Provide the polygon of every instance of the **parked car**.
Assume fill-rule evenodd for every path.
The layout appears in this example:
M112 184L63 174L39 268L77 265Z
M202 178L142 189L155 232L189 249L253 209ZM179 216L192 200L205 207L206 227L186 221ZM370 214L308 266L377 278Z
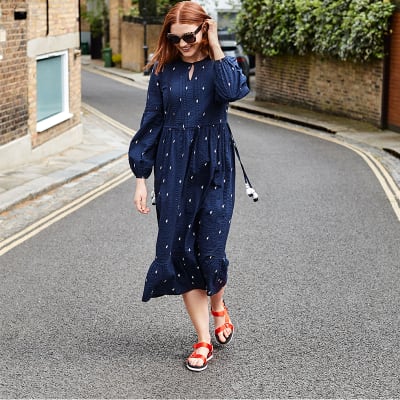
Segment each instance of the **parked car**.
M236 36L234 32L228 28L219 28L218 31L218 37L220 41L234 41L236 40Z
M234 40L220 40L221 48L225 55L235 57L238 63L247 79L247 84L250 89L250 67L249 60L248 56L244 52L242 46Z

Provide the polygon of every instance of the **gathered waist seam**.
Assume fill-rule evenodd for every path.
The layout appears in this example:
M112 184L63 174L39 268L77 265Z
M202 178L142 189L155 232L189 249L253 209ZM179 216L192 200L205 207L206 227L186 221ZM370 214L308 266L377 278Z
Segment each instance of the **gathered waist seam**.
M164 124L164 129L175 130L197 129L208 128L212 128L218 126L222 126L227 125L227 122L225 121L223 122L221 122L206 124L199 125L187 126L183 124L181 126L177 126L176 122L172 125L170 125Z

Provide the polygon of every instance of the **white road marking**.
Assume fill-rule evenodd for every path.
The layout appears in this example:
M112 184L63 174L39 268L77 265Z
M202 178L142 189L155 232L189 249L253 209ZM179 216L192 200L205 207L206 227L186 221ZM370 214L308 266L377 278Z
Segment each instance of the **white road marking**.
M135 135L136 131L119 122L114 119L111 118L105 114L85 103L82 103L81 108L100 118L106 122L110 125L128 134L128 135L133 137Z
M24 242L63 218L74 212L80 208L114 188L132 177L131 171L127 171L80 197L71 202L67 205L53 212L37 221L19 232L0 242L0 256L6 253L15 247Z

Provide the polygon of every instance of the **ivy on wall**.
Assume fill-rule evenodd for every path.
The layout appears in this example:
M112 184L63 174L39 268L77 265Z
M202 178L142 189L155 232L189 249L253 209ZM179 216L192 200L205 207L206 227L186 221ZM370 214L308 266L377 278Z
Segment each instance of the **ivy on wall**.
M242 0L242 8L237 18L236 25L236 31L239 39L246 50L251 53L258 53L264 56L272 56L286 54L302 54L313 53L359 62L384 58L384 38L389 32L389 24L390 18L396 6L387 0Z

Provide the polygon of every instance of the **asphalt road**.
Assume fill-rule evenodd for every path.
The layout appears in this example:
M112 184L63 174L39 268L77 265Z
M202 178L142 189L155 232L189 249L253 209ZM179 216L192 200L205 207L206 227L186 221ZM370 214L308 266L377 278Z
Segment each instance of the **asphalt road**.
M4 255L0 258L0 398L327 398L395 398L400 396L399 322L400 246L400 226L376 178L363 160L349 149L305 134L232 115L230 120L243 160L260 199L256 204L246 197L239 169L237 179L237 203L227 251L231 264L226 300L237 331L231 347L218 349L207 370L198 374L185 370L184 363L195 337L180 297L166 297L141 303L144 276L153 257L156 231L155 209L147 216L139 215L132 207L133 180L129 180L66 217ZM99 76L84 73L83 100L133 129L137 128L145 92Z
M146 98L146 90L140 90L136 87L131 85L130 81L126 79L126 85L109 78L83 70L82 73L82 101L86 103L128 127L135 130L139 128L141 118Z

